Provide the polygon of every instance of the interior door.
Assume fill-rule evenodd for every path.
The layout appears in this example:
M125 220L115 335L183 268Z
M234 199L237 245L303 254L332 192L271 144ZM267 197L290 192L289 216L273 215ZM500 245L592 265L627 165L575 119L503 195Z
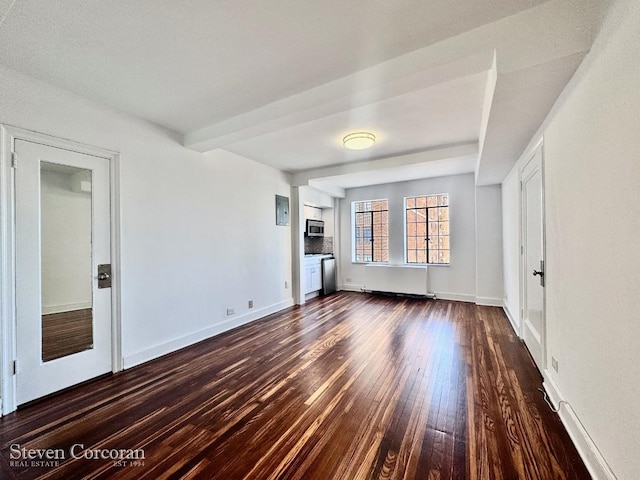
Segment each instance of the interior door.
M14 148L19 162L15 171L16 299L16 398L19 405L111 371L111 319L110 258L110 215L109 160L28 141L16 139Z
M542 155L542 150L538 149L531 160L526 164L522 172L523 262L523 339L540 371L544 371L545 331L544 305L543 210Z

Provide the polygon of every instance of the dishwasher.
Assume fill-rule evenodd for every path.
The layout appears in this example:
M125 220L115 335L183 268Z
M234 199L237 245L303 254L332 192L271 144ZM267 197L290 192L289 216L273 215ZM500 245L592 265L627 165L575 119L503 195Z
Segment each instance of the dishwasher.
M322 282L322 295L327 295L332 293L336 291L336 262L335 258L326 258L321 260Z

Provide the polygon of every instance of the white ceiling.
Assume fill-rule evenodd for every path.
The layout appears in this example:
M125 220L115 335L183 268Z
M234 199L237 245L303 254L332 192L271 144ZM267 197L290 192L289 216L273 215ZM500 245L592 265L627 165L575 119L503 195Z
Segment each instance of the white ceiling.
M229 145L227 149L233 152L293 173L325 165L345 163L399 155L463 141L477 141L482 113L483 99L487 75L483 72L389 98L339 112L313 121L301 123ZM376 135L376 148L357 151L345 149L342 144L342 138L351 131L369 131Z
M220 147L294 174L294 180L335 189L392 179L406 179L476 170L478 184L499 183L515 162L591 44L608 0L493 0L487 3L470 0L337 1L305 2L286 0L273 1L139 0L132 2L106 2L99 0L0 0L0 64L168 128L183 136L185 145L201 152ZM353 130L371 130L379 138L373 149L358 153L346 152L340 145L341 137ZM462 145L464 155L445 158ZM335 166L355 166L337 174Z

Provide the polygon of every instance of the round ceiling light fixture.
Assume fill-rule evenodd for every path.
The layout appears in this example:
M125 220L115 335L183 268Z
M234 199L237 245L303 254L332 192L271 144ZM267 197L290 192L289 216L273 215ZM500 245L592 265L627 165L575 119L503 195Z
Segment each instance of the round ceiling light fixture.
M372 146L375 142L376 138L374 134L367 132L355 132L345 136L343 139L343 145L347 148L353 150L360 150L368 148Z

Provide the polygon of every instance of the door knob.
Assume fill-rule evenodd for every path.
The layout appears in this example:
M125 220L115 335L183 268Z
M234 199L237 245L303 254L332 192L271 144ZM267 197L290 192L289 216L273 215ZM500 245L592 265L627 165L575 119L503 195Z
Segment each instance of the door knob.
M102 264L98 266L98 288L110 288L112 283L111 276L111 264Z
M543 288L545 285L545 278L544 269L545 271L544 264L544 260L541 260L539 270L533 270L533 276L539 276L540 278L540 284Z

